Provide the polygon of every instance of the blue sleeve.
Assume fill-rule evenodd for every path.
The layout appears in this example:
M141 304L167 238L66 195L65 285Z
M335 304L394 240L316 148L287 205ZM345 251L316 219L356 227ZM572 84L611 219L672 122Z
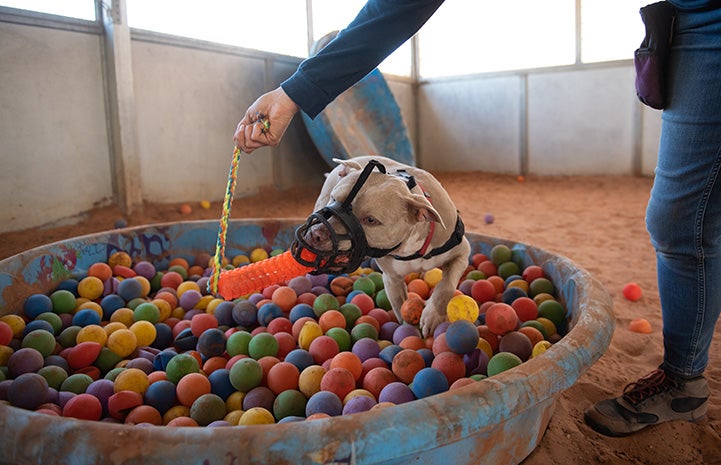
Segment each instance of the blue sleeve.
M416 33L438 8L444 0L369 0L353 21L316 55L303 61L296 72L280 85L290 98L307 114L313 118L340 94L364 77L397 48Z
M685 11L689 11L709 9L717 8L721 7L721 1L717 0L669 0L669 2L679 9Z

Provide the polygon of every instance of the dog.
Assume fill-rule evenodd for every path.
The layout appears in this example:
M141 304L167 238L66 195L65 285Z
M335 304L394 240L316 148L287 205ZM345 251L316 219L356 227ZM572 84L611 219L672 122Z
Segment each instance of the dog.
M471 246L464 234L464 227L457 209L440 182L426 171L382 156L361 156L346 160L334 159L338 165L328 174L315 204L316 212L335 204L346 203L353 215L361 225L367 247L383 274L383 281L387 296L398 321L402 321L401 306L408 297L405 276L412 272L423 272L435 268L442 269L442 279L435 287L423 310L419 323L423 336L431 335L436 327L447 318L446 311L447 305L467 267ZM326 224L316 224L305 232L304 239L318 250L329 250L331 238L328 227L339 227L332 219ZM353 240L343 239L338 246L343 251L354 247ZM376 166L379 170L369 170L369 164ZM349 228L341 226L341 233ZM345 202L351 196L351 202Z

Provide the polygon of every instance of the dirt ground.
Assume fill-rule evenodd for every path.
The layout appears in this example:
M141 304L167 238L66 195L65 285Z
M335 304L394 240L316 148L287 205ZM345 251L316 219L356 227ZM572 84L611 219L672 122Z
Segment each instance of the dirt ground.
M707 419L698 424L678 422L651 427L630 437L618 439L600 436L583 423L583 411L594 402L620 393L624 386L657 367L662 357L662 327L656 279L655 259L644 224L644 212L652 181L648 178L625 177L528 177L522 182L515 177L476 173L442 173L437 176L453 198L462 214L468 231L527 243L567 257L587 270L605 286L613 297L617 326L607 353L560 397L549 426L539 446L524 460L523 465L572 464L642 464L651 465L696 464L721 465L721 323L717 327L707 374L712 392ZM122 215L115 206L90 211L74 224L0 234L0 259L34 247L70 237L111 229ZM301 217L311 213L318 188L307 188L283 192L267 191L256 196L236 199L232 211L232 218ZM131 225L195 219L218 219L222 208L218 201L207 210L193 204L193 213L182 215L178 205L148 205L125 220ZM622 287L632 280L643 288L643 297L637 302L627 301L622 294ZM627 327L632 318L646 318L654 328L651 334L632 333ZM484 217L488 212L496 218L492 224L486 224Z

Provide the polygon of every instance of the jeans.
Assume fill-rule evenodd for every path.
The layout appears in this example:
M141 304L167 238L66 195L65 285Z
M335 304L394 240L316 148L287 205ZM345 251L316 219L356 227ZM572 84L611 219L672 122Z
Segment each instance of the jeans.
M703 373L708 363L708 352L721 309L721 9L703 12L679 13L676 20L667 80L669 98L667 108L663 111L660 145L654 182L646 214L646 225L656 252L658 281L663 320L664 356L662 367L669 373L684 377L693 377Z

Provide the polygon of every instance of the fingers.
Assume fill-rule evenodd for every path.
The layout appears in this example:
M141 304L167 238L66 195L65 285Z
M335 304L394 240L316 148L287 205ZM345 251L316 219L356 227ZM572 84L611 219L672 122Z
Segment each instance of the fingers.
M273 139L270 132L265 129L267 127L258 121L247 123L245 119L238 124L234 137L234 140L237 147L247 153L250 153L256 149L266 146L278 145Z

